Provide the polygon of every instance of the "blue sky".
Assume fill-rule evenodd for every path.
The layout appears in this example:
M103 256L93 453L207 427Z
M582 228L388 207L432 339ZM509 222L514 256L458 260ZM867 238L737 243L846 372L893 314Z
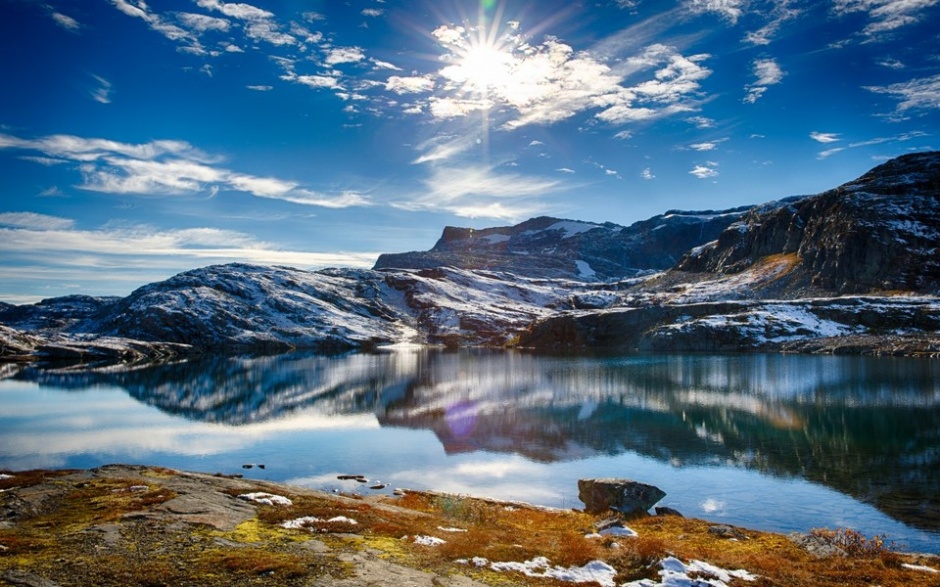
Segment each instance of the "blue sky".
M125 295L139 285L211 263L241 261L302 267L370 267L379 253L430 249L445 225L483 227L512 224L540 214L625 225L673 209L717 209L818 192L850 180L889 157L940 146L940 0L601 0L585 1L273 0L238 3L202 0L0 0L0 72L0 300L17 303L66 294Z

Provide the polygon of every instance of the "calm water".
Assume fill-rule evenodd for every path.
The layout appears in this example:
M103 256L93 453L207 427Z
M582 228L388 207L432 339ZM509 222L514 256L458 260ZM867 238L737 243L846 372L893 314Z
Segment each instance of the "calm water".
M853 527L869 535L884 534L910 550L940 553L940 361L849 357L652 355L617 357L548 357L506 352L440 352L417 350L330 358L306 355L210 360L134 369L75 372L8 368L0 385L0 469L87 467L116 462L149 464L210 472L233 473L320 488L370 492L362 484L335 479L339 473L363 474L394 487L426 488L579 508L576 484L580 477L626 477L657 485L669 494L662 502L692 516L773 531L807 530L814 527ZM242 469L247 463L264 463L266 468Z

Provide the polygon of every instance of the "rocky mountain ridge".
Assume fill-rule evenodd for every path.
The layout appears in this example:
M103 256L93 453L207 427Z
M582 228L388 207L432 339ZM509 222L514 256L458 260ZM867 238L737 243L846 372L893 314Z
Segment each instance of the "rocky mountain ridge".
M431 252L381 256L374 270L332 269L318 271L234 264L199 268L138 289L125 298L63 297L24 306L0 306L0 359L66 358L135 360L188 353L370 350L382 345L405 343L582 350L882 352L896 354L940 354L940 153L909 154L879 166L856 180L820 194L721 212L672 212L626 227L542 217L515 226L478 230L447 227Z

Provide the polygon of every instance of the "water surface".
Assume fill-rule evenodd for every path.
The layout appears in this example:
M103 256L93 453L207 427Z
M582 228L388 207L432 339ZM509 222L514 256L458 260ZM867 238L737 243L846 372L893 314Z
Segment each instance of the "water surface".
M508 352L416 350L330 357L295 354L274 357L220 358L133 368L71 369L9 368L0 384L0 469L91 467L114 462L151 464L198 471L232 473L319 488L370 492L360 484L335 479L341 473L363 474L394 487L424 488L528 501L551 506L578 507L576 480L586 477L627 477L660 486L668 495L661 503L693 516L772 531L805 531L815 527L851 527L870 535L884 534L907 549L940 553L940 361L915 359L768 355L637 355L613 357L550 357ZM266 465L244 470L244 464Z

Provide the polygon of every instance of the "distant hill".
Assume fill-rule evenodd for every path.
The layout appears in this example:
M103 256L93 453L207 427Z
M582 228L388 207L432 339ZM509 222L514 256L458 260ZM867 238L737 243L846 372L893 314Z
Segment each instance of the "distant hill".
M549 217L538 217L514 226L481 229L446 227L440 239L430 251L380 255L373 269L423 269L447 266L464 269L481 269L510 272L531 277L550 277L601 281L635 276L642 273L670 268L691 249L714 239L730 225L743 217L751 207L742 207L729 210L692 212L686 211L671 211L626 227L611 223L600 224Z

